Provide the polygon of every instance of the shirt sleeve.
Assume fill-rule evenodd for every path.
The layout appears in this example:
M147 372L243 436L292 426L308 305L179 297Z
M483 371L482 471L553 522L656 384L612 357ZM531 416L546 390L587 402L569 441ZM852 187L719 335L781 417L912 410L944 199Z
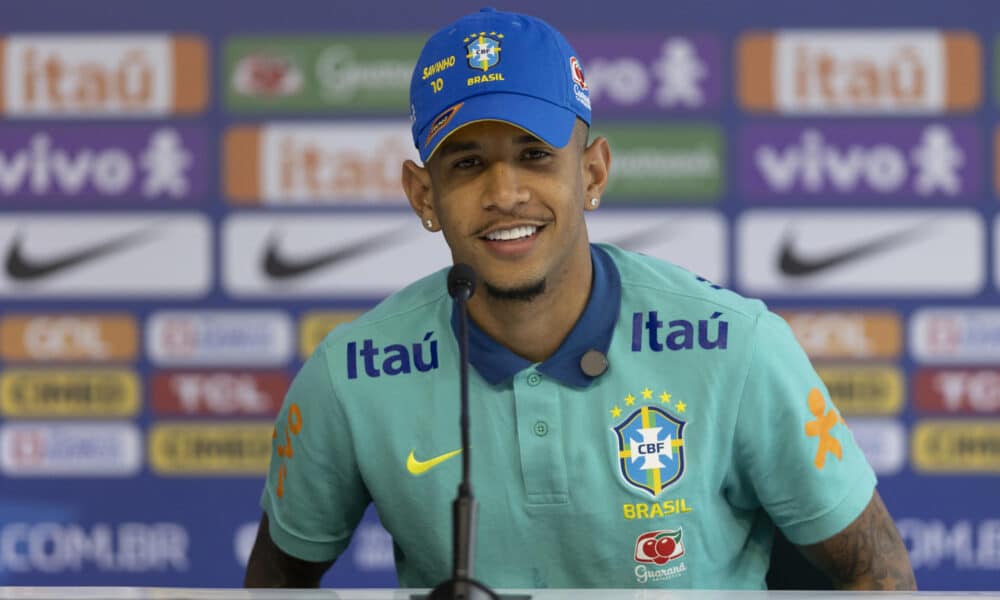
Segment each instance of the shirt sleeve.
M785 321L773 313L763 312L758 319L748 374L741 399L735 434L735 461L743 486L792 542L800 545L821 542L841 531L859 516L872 497L876 482L875 475L812 365Z
M321 344L294 378L277 418L272 438L272 455L267 479L260 505L268 513L270 534L274 542L285 552L300 559L317 562L333 560L344 551L370 500L358 468L350 428L342 406L335 394L328 365L326 344Z

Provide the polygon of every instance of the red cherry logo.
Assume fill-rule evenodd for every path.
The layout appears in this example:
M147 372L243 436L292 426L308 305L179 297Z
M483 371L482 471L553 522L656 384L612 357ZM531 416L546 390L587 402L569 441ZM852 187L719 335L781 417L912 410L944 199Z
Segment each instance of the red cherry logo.
M676 548L676 543L671 537L665 537L657 541L656 548L657 554L667 559L672 555Z
M656 557L657 553L657 541L655 538L651 538L642 543L642 550L645 556L651 558Z

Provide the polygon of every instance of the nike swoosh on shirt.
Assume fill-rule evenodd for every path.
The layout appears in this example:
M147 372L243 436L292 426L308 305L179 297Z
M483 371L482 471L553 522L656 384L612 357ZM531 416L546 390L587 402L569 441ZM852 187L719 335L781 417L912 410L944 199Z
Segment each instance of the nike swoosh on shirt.
M413 449L409 454L407 458L406 467L409 473L415 476L421 475L425 473L440 464L461 453L463 449L458 449L440 455L424 461L420 461L415 458Z
M870 240L836 252L817 257L804 258L797 253L792 234L786 235L780 248L779 265L781 272L790 277L800 277L812 275L892 248L903 244L919 233L924 227L921 225L894 233L882 238Z
M58 256L44 259L30 259L23 254L23 237L19 232L13 239L8 249L5 264L6 272L11 279L22 281L30 281L42 278L121 250L146 240L150 234L147 227L115 239L70 251Z
M318 253L304 259L292 259L283 255L280 249L277 235L272 235L269 240L263 257L262 268L269 277L276 279L286 279L300 276L312 271L380 250L386 249L390 245L394 245L405 235L411 232L411 226L390 231L327 251Z

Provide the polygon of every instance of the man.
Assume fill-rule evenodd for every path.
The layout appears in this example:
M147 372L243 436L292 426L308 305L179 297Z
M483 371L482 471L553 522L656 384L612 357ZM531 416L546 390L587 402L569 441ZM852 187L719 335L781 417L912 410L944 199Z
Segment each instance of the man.
M765 308L670 264L589 241L583 213L597 209L608 180L611 153L605 138L587 142L591 106L581 65L564 37L539 19L485 9L443 29L430 38L417 63L411 85L413 135L424 166L408 160L402 169L402 186L426 230L442 232L455 262L471 265L481 282L470 302L471 472L480 510L475 576L491 587L669 587L762 588L775 525L841 588L913 589L915 583L903 544L875 489L875 478L822 384L784 322ZM260 530L247 570L246 585L312 587L345 547L370 501L393 538L400 585L428 588L451 576L451 503L460 473L458 415L456 316L442 270L415 283L327 337L296 377L278 417Z

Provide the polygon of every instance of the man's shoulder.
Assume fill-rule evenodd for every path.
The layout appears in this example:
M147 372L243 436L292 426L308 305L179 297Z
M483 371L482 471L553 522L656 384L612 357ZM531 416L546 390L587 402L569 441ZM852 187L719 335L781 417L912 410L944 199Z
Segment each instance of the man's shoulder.
M387 333L395 335L404 335L414 328L425 328L435 321L441 311L449 306L446 285L447 269L441 269L412 283L387 297L375 306L348 323L338 326L325 337L324 343L328 345L341 343L345 341Z
M620 274L624 299L635 301L641 304L655 303L674 310L699 312L704 311L711 313L723 311L730 317L737 316L753 320L768 312L766 305L761 300L743 296L719 285L700 275L668 261L605 244L597 244L611 256Z

